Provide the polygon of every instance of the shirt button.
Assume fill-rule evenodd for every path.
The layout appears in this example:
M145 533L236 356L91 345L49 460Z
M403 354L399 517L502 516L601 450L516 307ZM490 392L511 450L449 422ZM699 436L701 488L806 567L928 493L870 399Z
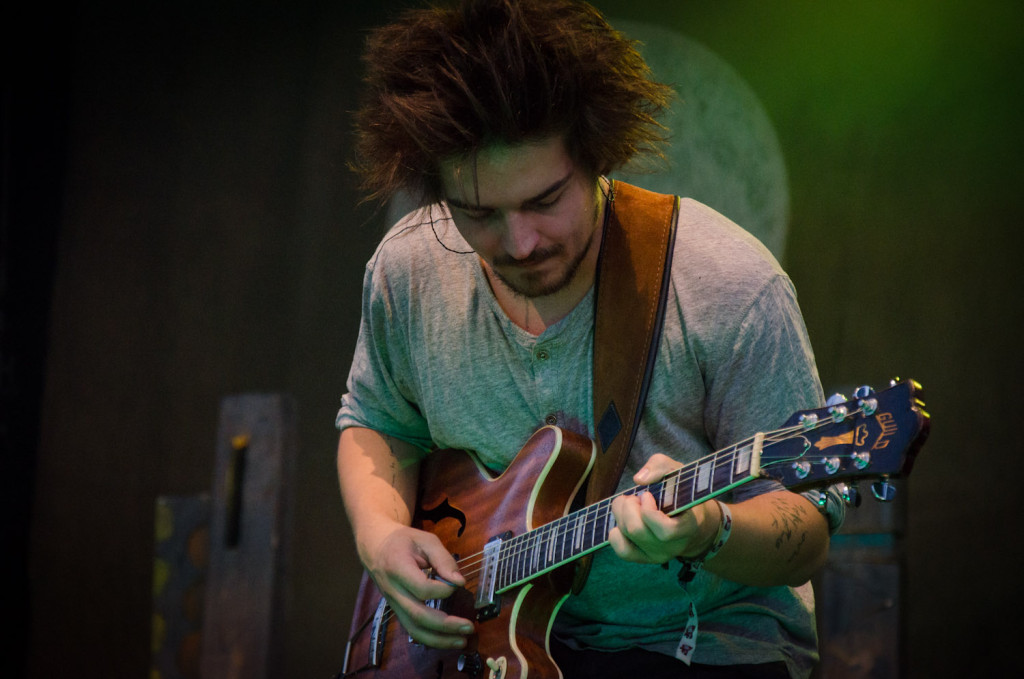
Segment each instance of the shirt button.
M553 414L549 414L545 419L546 424L553 425L557 424L558 420L557 416Z
M546 361L549 357L549 352L543 349L541 349L536 352L536 358L541 361Z

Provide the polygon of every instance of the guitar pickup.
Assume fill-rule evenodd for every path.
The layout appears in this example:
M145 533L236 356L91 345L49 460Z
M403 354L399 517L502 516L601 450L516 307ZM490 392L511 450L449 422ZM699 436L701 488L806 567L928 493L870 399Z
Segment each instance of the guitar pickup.
M490 539L484 546L482 563L478 588L476 594L474 607L477 611L477 621L489 620L497 616L500 610L500 597L497 593L497 581L500 551L504 539L511 537L511 532Z

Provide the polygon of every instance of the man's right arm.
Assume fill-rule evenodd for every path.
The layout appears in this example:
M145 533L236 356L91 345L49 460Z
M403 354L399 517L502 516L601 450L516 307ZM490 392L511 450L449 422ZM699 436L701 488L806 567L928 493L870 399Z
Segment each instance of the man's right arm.
M466 584L454 560L435 535L410 527L417 486L418 465L407 462L416 459L418 451L410 444L369 429L351 427L343 430L340 438L337 459L340 488L361 561L409 634L420 643L439 648L459 648L465 645L465 635L472 631L472 622L423 605L425 600L445 598L453 593L453 588L440 580L428 578L424 570L430 567L441 578L460 586Z

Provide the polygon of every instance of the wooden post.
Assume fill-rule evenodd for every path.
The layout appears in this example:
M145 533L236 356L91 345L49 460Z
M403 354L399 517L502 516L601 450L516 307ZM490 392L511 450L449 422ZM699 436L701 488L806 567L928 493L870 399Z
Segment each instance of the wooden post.
M201 659L202 679L273 679L280 676L285 611L287 563L293 501L293 470L297 450L296 413L291 399L281 394L247 394L228 397L222 400L218 433L210 527L210 550L205 599Z

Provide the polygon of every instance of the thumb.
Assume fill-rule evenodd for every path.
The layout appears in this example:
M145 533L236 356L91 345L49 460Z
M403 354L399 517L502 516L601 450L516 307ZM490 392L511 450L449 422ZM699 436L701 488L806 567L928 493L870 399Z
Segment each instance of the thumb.
M670 473L682 466L679 462L663 454L658 454L652 455L641 469L636 472L633 479L635 483L641 485L654 483L660 480Z
M434 573L437 578L457 587L463 587L467 582L460 572L454 558L448 550L439 542L430 541L420 546L423 555L432 568Z

